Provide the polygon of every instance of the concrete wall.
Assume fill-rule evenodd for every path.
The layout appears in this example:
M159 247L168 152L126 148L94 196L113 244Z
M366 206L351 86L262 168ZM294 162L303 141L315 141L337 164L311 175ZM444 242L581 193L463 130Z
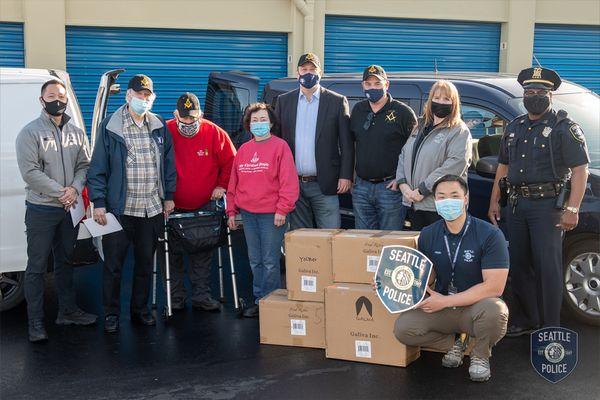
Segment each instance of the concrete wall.
M501 22L500 72L516 72L531 64L535 23L600 25L600 1L594 0L373 0L262 0L9 0L0 0L0 21L24 23L26 67L66 69L65 26L70 25L235 30L287 32L289 36L288 45L288 74L294 75L296 59L305 51L311 50L323 58L324 48L325 15L335 15Z

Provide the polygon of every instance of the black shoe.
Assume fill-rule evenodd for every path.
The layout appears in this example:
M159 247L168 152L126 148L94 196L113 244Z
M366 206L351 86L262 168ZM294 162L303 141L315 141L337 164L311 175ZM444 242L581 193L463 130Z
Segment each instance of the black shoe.
M536 328L527 328L514 325L512 325L507 328L506 337L516 337L530 334L536 330Z
M119 317L116 315L107 315L105 318L104 327L104 331L107 333L114 333L118 332L119 328Z
M254 305L243 311L242 316L248 318L255 318L259 316L259 307L258 305Z
M185 309L185 300L181 299L176 300L174 299L173 298L171 305L171 309L174 311L180 311Z
M195 309L205 311L220 311L220 303L212 298L213 297L209 297L205 299L200 301L192 301L192 307Z
M75 311L68 313L59 312L59 313L55 322L58 325L75 325L86 326L95 324L97 320L97 316L93 314L84 312L84 311L78 308Z
M29 323L28 333L29 335L29 341L34 343L48 340L48 336L42 319L38 319L34 320L30 320Z
M132 323L135 323L141 325L148 326L152 326L156 325L156 321L152 314L148 313L143 313L139 314L131 314L131 319Z

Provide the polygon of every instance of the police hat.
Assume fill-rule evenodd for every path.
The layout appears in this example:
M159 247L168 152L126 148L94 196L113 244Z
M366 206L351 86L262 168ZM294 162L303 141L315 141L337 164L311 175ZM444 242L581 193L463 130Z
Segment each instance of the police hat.
M186 92L178 98L177 103L177 110L180 117L184 118L188 117L199 118L200 116L200 104L197 96L192 93Z
M363 72L363 76L362 80L364 81L370 76L375 76L381 80L387 80L387 75L385 71L381 66L377 65L369 65Z
M519 74L517 79L523 88L538 88L551 90L553 91L558 89L562 82L560 77L556 71L541 67L533 67L522 70Z
M134 76L129 80L128 89L132 89L137 92L145 89L154 94L153 87L153 83L151 79L147 76L142 74L139 74Z
M316 67L320 69L321 69L321 64L319 59L317 55L309 52L310 53L303 54L299 59L297 67L298 66L299 67L307 63L311 63Z

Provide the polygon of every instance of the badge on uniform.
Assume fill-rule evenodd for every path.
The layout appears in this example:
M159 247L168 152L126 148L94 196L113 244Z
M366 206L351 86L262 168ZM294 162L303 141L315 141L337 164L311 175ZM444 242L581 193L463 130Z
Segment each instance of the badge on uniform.
M578 358L578 334L571 330L560 327L547 327L536 331L531 334L531 361L532 365L538 374L551 383L555 383L565 378L573 371L577 364Z
M552 130L552 128L550 127L545 127L542 132L542 135L547 138L550 134Z
M582 143L585 141L584 133L583 132L579 125L575 124L572 124L569 128L569 130L574 139Z
M426 293L427 284L429 280L433 265L431 261L422 253L415 249L405 246L396 245L383 247L374 280L378 283L377 293L380 300L390 313L400 313L415 308L423 299Z

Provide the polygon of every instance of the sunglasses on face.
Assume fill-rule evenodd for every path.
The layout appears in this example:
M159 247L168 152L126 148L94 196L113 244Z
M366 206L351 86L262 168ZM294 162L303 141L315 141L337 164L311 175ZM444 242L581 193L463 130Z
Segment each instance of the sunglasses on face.
M537 95L544 96L548 95L549 91L550 90L542 89L528 89L524 91L524 95L527 97L533 96Z

